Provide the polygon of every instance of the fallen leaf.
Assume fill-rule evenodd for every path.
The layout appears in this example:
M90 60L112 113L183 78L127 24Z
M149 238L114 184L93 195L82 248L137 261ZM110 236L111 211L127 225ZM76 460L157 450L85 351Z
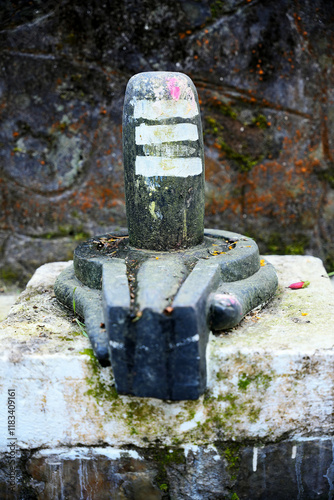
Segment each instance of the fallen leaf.
M266 265L265 259L261 259L260 262L260 266L262 267Z

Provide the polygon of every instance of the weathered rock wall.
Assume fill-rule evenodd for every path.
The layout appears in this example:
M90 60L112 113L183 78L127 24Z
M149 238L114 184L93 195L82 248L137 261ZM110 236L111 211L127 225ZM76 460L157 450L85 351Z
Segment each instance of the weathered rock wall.
M0 493L5 500L47 500L55 498L89 498L93 500L167 500L264 500L310 499L326 500L333 495L333 439L314 438L306 440L286 441L257 446L218 442L207 446L169 447L160 446L141 448L86 447L62 448L22 451L17 453L17 465L14 490L5 474L8 468L8 455L0 454Z
M201 100L206 150L206 176L207 184L206 225L245 233L256 238L263 252L280 253L311 253L325 259L328 269L334 268L333 228L334 224L334 146L333 123L334 73L332 62L334 31L334 4L325 0L265 0L169 0L119 1L39 0L11 2L4 0L0 10L0 144L0 277L26 279L42 261L69 258L78 239L126 225L121 144L121 113L126 83L131 76L140 71L162 70L186 72L194 81Z

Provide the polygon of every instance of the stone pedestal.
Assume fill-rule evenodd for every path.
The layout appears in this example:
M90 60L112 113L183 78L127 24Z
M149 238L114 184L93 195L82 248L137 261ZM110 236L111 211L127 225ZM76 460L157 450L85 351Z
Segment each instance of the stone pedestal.
M0 359L0 449L1 453L0 498L100 498L134 499L149 498L198 499L327 498L333 493L334 471L331 437L333 433L332 410L334 402L334 292L321 260L306 256L268 256L267 260L275 266L279 277L279 288L273 301L263 309L249 314L236 329L210 337L207 357L208 373L208 390L196 401L166 401L117 395L110 367L101 368L93 355L89 342L82 334L72 315L56 301L53 290L54 279L69 263L47 264L39 268L0 329L1 354ZM16 441L16 490L11 492L8 476L10 457L8 443ZM15 389L15 432L10 436L8 430L8 390ZM287 285L301 280L310 282L309 288L291 291Z

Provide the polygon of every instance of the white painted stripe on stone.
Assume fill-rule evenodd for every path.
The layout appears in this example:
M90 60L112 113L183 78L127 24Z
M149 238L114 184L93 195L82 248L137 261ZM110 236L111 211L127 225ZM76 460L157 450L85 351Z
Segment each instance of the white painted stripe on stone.
M165 176L187 177L201 174L202 170L202 159L197 157L183 158L150 157L142 156L137 156L136 158L135 171L136 175L142 175L146 177Z
M186 99L176 101L176 100L167 100L161 99L156 101L145 99L137 100L134 105L134 118L136 119L141 118L151 120L161 120L174 117L191 118L199 114L197 105L195 101L186 100Z
M191 141L195 141L199 139L197 125L189 123L181 123L173 125L147 125L143 123L135 129L135 139L137 145L154 144L166 143L173 142L190 140Z

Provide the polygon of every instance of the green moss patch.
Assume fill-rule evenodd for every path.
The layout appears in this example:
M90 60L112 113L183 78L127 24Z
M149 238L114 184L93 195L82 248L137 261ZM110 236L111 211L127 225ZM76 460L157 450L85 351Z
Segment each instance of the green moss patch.
M145 458L151 460L157 465L158 471L155 480L155 482L159 489L165 493L168 493L169 489L169 482L167 473L167 469L170 467L181 466L185 464L186 460L183 449L173 447L173 448L165 446L166 447L149 448L145 454Z
M273 232L268 236L270 237L264 242L270 254L271 253L281 255L301 255L305 254L305 249L310 245L310 240L308 236L303 233L291 232L291 234L288 242L284 240L284 239L281 233ZM260 234L259 240L261 240L261 236Z
M219 146L220 144L221 149L226 155L226 157L236 163L239 168L241 172L248 172L264 158L262 157L255 158L251 156L246 154L242 154L236 151L223 140L221 138L218 142Z
M269 386L271 381L272 381L272 377L262 372L257 373L257 374L249 376L245 373L243 373L239 379L238 384L238 388L243 391L247 390L248 386L253 382L255 382L257 386L262 385L266 390Z
M6 282L11 283L18 281L19 281L20 278L18 273L10 268L3 268L5 269L0 269L0 280L1 280L6 283Z
M217 146L219 147L225 157L233 162L241 172L248 172L263 159L264 155L260 155L255 156L237 151L229 144L228 144L224 138L224 127L218 120L211 116L205 118L206 124L205 132L215 137ZM235 116L236 119L236 113Z
M252 119L252 124L261 129L266 129L269 127L267 118L264 115L260 114L258 115Z
M92 396L99 402L102 401L108 401L115 402L119 397L111 377L110 383L108 383L102 378L101 373L101 367L92 349L85 349L79 353L81 354L88 355L89 359L88 365L91 373L86 379L87 383L90 387L85 394Z

